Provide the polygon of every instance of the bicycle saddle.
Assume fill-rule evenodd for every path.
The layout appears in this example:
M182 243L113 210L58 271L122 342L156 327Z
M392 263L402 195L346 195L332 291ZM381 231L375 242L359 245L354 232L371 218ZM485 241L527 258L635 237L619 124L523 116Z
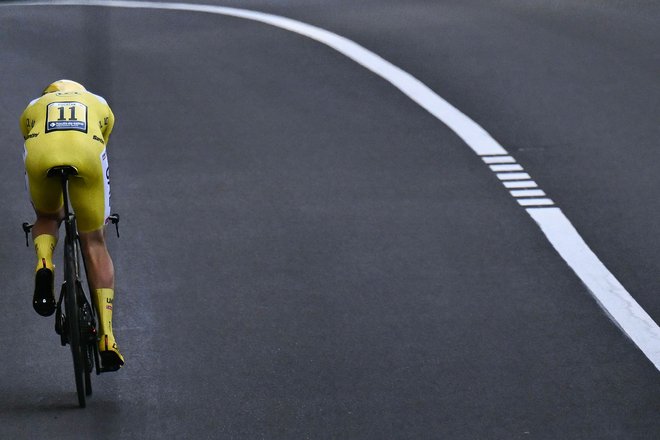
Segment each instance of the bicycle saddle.
M47 177L64 176L73 176L78 175L78 171L75 167L68 165L63 165L61 166L56 166L48 169L47 173Z

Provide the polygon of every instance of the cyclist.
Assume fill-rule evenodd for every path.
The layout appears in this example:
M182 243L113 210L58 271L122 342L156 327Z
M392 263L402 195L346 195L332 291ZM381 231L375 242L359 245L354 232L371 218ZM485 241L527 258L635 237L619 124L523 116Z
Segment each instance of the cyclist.
M105 99L89 92L79 83L68 80L59 80L47 86L40 97L32 101L24 111L20 119L20 124L24 140L24 159L28 191L37 217L32 232L37 259L33 305L36 312L43 316L50 316L55 312L53 252L57 241L59 227L63 219L63 199L60 183L57 179L47 178L47 170L58 165L69 165L77 168L78 174L70 178L69 187L71 204L76 215L82 249L85 259L92 297L99 315L99 350L104 369L117 371L125 362L119 350L112 329L112 319L114 292L114 267L105 243L104 228L110 209L109 203L110 193L106 146L114 124L114 116Z

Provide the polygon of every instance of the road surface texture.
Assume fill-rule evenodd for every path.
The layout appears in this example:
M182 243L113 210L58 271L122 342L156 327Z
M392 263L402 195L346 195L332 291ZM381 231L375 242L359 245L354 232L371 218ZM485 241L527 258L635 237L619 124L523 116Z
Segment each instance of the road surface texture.
M651 439L660 438L660 375L656 368L610 319L536 225L477 155L451 130L386 81L336 51L306 37L254 21L208 13L107 7L0 5L1 60L0 159L4 213L0 226L3 318L0 324L0 439ZM556 1L227 1L198 1L277 14L317 26L351 39L416 77L483 127L517 159L572 222L589 246L653 319L660 322L660 172L660 76L658 2ZM121 238L108 237L116 269L115 333L128 363L120 372L94 377L94 393L85 410L77 409L70 351L60 346L51 318L41 318L31 309L33 250L26 248L19 224L34 218L24 188L18 118L27 103L58 78L74 79L107 98L118 120L109 145L113 210L122 214Z

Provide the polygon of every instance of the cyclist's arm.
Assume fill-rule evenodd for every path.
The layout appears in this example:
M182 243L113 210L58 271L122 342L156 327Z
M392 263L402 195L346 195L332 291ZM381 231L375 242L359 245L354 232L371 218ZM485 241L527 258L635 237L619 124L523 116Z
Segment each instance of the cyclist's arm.
M27 139L29 133L34 126L34 119L32 115L33 104L36 102L36 99L30 103L27 107L22 114L20 118L20 128L24 139Z
M107 102L102 96L97 95L93 94L98 100L103 108L102 113L104 115L103 120L100 127L106 144L108 143L110 135L114 126L114 115Z
M107 125L104 125L103 132L103 134L106 144L108 143L110 135L114 126L115 119L112 111L108 105L107 110L108 114L107 115L108 120Z

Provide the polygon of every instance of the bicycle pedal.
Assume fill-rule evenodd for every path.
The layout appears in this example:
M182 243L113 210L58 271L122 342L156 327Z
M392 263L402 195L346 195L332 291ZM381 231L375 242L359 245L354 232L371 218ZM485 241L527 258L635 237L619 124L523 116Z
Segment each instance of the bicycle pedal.
M55 327L55 331L60 337L61 341L61 345L64 346L68 343L67 334L67 326L66 317L62 314L60 310L56 311Z

